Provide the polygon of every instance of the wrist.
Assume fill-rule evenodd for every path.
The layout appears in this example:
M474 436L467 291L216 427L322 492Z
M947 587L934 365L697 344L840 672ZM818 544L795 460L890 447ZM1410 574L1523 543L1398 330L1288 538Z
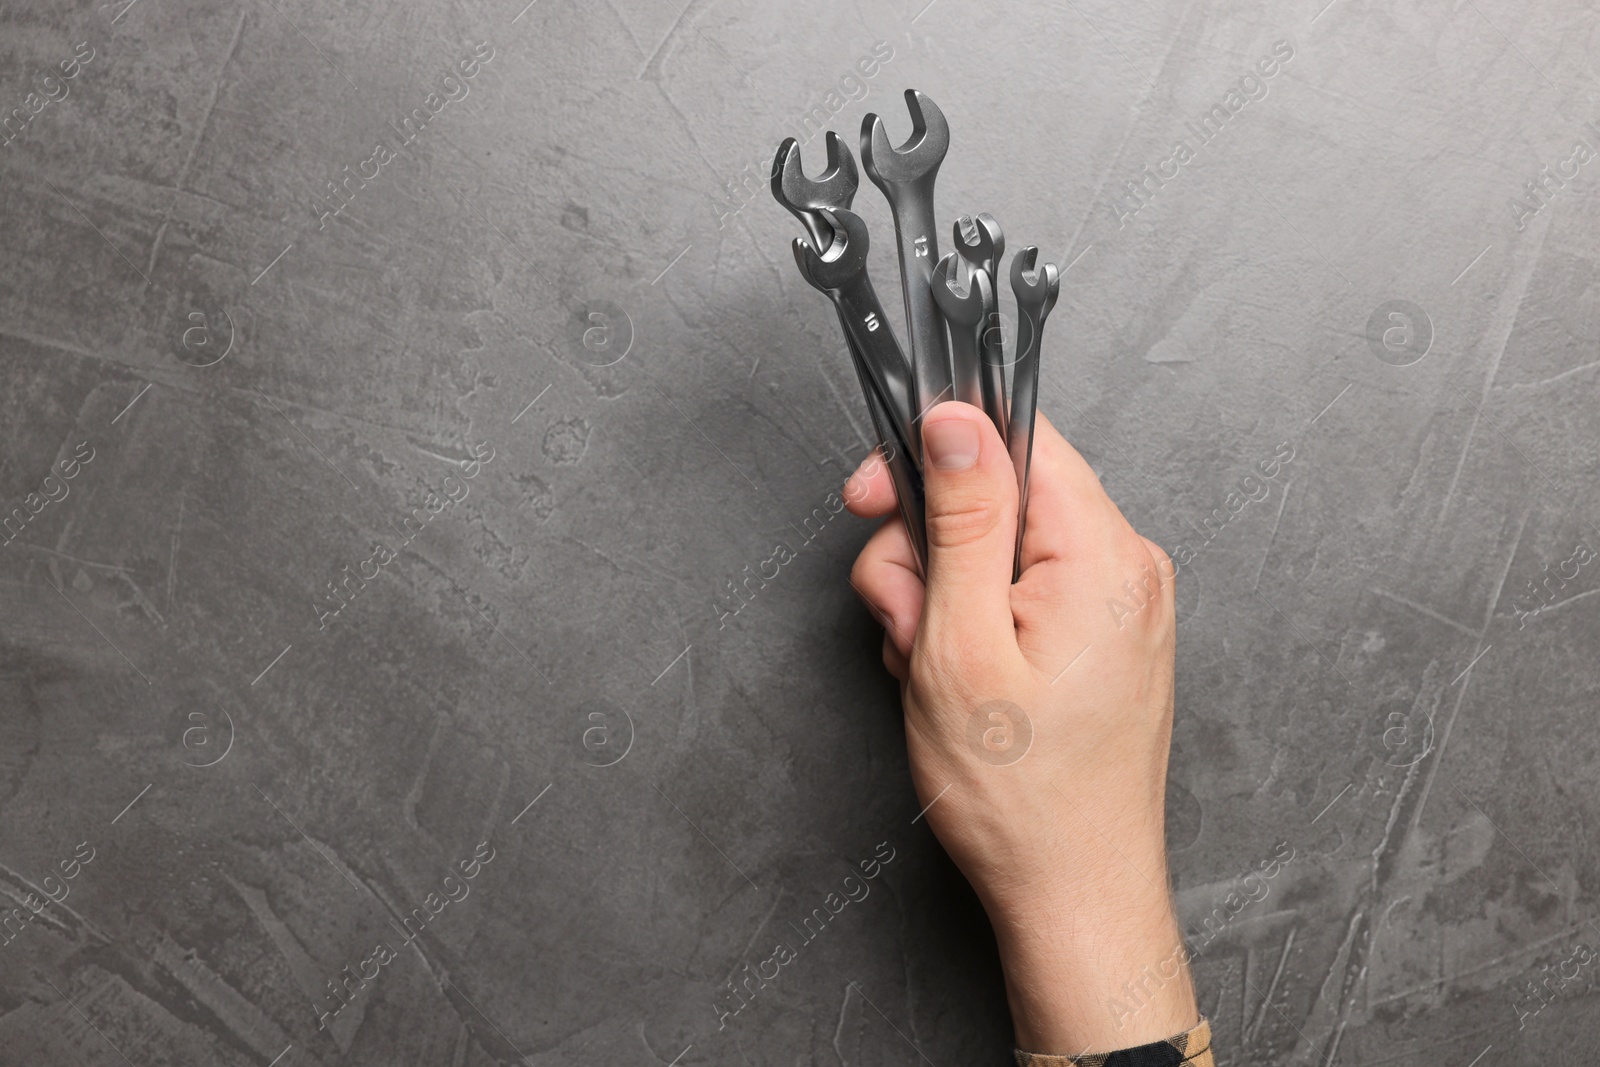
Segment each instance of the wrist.
M1018 1046L1027 1051L1065 1055L1133 1047L1192 1029L1199 1017L1180 929L1168 894L1145 887L1143 893L1107 886L1098 902L1070 899L1059 904L1036 905L1025 919L1014 908L993 919ZM1117 901L1114 909L1106 906L1107 898Z

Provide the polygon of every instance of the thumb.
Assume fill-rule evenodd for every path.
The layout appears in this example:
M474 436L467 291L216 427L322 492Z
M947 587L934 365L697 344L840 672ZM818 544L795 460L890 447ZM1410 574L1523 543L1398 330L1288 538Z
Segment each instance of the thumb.
M1010 582L1012 574L1018 493L1014 468L1004 444L989 417L976 406L949 400L932 409L922 420L929 562L923 624L938 630L959 628L966 633L992 633L1003 624L1005 633L1011 633Z

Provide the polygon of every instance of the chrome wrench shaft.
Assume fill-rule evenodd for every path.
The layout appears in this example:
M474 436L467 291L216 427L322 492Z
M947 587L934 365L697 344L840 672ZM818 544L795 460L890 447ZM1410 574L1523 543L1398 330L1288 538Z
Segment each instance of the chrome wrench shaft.
M1021 577L1023 541L1026 525L1031 454L1035 427L1039 362L1043 325L1059 294L1059 272L1054 264L1046 263L1034 270L1038 253L1037 246L1028 246L1014 256L1010 268L1010 281L1017 301L1019 317L1016 360L1006 441L1018 482L1019 498L1016 542L1014 556L1013 583Z

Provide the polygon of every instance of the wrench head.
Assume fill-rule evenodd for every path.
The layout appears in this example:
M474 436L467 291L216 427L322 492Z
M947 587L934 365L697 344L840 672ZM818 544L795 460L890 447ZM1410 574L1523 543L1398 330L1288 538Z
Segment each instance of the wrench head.
M954 326L971 329L982 321L993 298L993 290L986 272L980 268L968 271L968 283L964 294L957 289L955 278L961 259L956 253L948 253L939 260L930 281L935 301L945 319Z
M997 221L987 212L972 216L962 215L953 226L953 246L969 264L998 267L1005 247L1003 233Z
M1042 324L1059 296L1059 272L1055 264L1047 263L1036 267L1039 247L1029 245L1014 255L1010 269L1010 282L1020 309L1032 310Z
M794 253L800 272L812 286L824 292L840 290L865 273L869 243L866 224L859 216L848 210L841 208L821 212L829 225L833 236L832 244L821 253L817 252L806 238L795 238Z
M778 149L772 169L771 186L775 199L791 212L833 210L850 207L859 184L859 176L854 158L835 133L828 130L826 137L827 166L819 178L811 179L803 171L798 141L792 137L785 139Z
M913 88L905 91L906 104L913 123L912 136L898 148L891 146L882 118L870 113L863 120L860 149L863 165L869 176L880 188L887 184L898 184L933 178L947 153L950 138L948 123L940 110L928 97Z

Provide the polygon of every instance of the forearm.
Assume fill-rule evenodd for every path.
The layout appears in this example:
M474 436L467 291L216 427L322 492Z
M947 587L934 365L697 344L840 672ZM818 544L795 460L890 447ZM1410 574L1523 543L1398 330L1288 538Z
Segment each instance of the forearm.
M1115 1050L1167 1038L1195 1026L1198 1016L1181 930L1170 889L1163 824L1167 715L1146 724L1155 750L1142 774L1128 773L1141 760L1104 753L1069 779L1047 780L1044 787L1013 779L1011 768L985 769L930 813L957 863L977 889L995 931L1019 1046L1028 1051L1059 1053ZM1050 739L1037 737L1028 759L1049 755ZM1120 771L1113 775L1092 767L1095 761ZM1123 740L1143 732L1124 725Z

